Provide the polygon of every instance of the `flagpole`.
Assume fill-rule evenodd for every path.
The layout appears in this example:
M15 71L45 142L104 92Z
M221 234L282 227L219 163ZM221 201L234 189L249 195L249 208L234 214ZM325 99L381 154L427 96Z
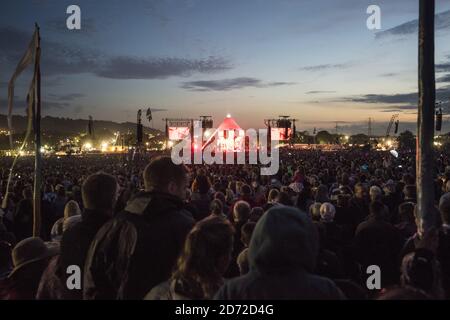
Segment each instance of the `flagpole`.
M34 176L33 215L33 237L40 237L41 223L41 197L42 175L42 162L40 148L41 150L41 127L40 129L41 121L41 84L40 61L40 55L41 51L40 42L40 34L38 25L36 22L37 42L36 55L35 59L36 81L36 101L35 107L36 107L34 120L35 140L35 171Z

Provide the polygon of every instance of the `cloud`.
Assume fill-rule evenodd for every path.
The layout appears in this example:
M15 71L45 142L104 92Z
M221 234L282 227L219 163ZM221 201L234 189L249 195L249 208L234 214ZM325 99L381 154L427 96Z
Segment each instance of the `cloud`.
M310 121L301 121L302 124L308 124L306 125L313 124L333 124L335 125L336 123L341 124L345 124L352 123L349 121L341 121L323 120L312 120Z
M63 82L65 78L62 76L51 76L49 77L44 75L42 78L42 86L45 87L54 87L62 85Z
M345 63L343 64L324 64L318 65L306 66L299 69L301 70L314 72L321 71L335 69L345 69L351 66L350 65L349 63Z
M389 108L385 109L387 107L381 107L379 108L383 110L379 110L382 112L390 113L388 112L402 112L410 110L417 110L417 105L401 105L399 106L390 106Z
M45 110L55 109L60 110L65 109L71 106L71 104L67 102L51 101L46 100L42 100L41 105L42 109ZM15 99L13 102L13 112L16 113L21 113L25 114L27 107L27 105L26 100L22 99ZM7 106L8 104L7 99L0 99L0 110L3 114L7 112Z
M435 67L436 71L439 72L450 72L450 62L448 62L446 63L436 64Z
M245 77L241 77L237 78L217 80L212 80L196 81L184 82L181 88L193 91L225 91L250 87L263 88L280 86L291 85L296 84L291 82L270 82L266 83L261 80L255 78Z
M323 94L332 93L336 93L336 91L323 91L318 90L314 91L309 91L304 94Z
M378 104L382 103L385 104L393 104L408 103L410 104L417 103L418 99L418 93L405 93L403 94L395 94L391 95L383 94L367 94L359 96L349 97L344 98L339 101L350 102L354 102Z
M48 96L59 101L72 101L86 96L84 94L76 93L72 93L70 94L59 95L57 94L49 94Z
M61 43L47 40L43 40L41 44L42 50L42 56L41 63L44 76L65 75L87 73L93 74L103 78L118 79L163 79L173 76L189 76L195 73L208 74L226 71L232 68L231 62L227 58L212 56L202 59L195 59L164 57L151 57L143 58L127 56L116 57L107 55L99 51L84 47L68 45ZM31 38L31 34L15 28L3 27L0 31L0 58L11 70L15 67L25 51Z
M85 110L85 107L81 105L78 105L73 108L73 112L77 115L81 113Z
M380 74L381 77L393 77L397 75L397 73L383 73L385 74Z
M416 109L418 102L418 92L409 92L411 93L391 94L393 95L385 94L368 94L357 96L346 97L333 101L336 102L349 102L373 104L373 108L389 110L393 109L402 111ZM436 101L441 101L444 103L442 105L443 109L450 111L450 102L449 98L450 94L450 84L436 89Z
M418 33L418 18L413 20L409 21L386 30L378 32L374 35L378 39L383 38L387 36L396 36L416 34ZM435 15L435 31L445 30L450 28L450 10L448 10Z
M168 111L168 109L162 108L151 108L151 112L153 113L158 112L164 112Z
M96 51L76 46L67 46L63 44L43 39L41 42L42 53L41 64L43 72L47 76L58 74L76 74L88 72L98 65L98 60L102 55ZM27 32L11 27L0 28L0 56L5 63L11 68L15 68L27 48L32 36L31 32Z
M94 73L100 77L116 79L163 79L172 76L188 76L194 73L211 73L222 72L231 69L229 61L223 58L211 56L206 59L193 59L171 58L137 58L124 56L110 59L99 70Z
M46 31L58 33L65 35L75 35L92 36L97 30L94 20L90 18L82 18L81 23L81 30L69 30L66 25L66 17L62 15L62 18L47 20L42 27Z
M450 82L450 74L447 74L437 79L437 82L441 83L445 83Z
M342 126L339 127L339 132L344 133L351 134L355 134L362 133L367 134L368 128L368 122L360 122L358 123L356 122L351 124ZM389 122L383 121L372 121L371 127L373 135L381 136L381 137L385 135ZM406 130L411 130L414 134L416 130L416 122L412 122L400 121L399 132L402 132ZM329 131L333 131L330 127Z

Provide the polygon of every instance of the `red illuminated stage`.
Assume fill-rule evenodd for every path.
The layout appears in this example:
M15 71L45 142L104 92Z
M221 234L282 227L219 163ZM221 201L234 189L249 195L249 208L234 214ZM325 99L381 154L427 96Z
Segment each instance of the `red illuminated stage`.
M244 150L245 132L229 114L214 132L213 132L202 146L202 149L204 149L212 143L216 144L215 145L214 150L217 152L241 152Z
M193 152L200 149L203 151L207 148L216 152L226 153L247 152L250 150L258 150L263 145L261 139L284 142L291 140L295 127L292 128L290 119L283 118L275 120L266 120L265 123L267 127L266 134L269 133L269 137L265 137L259 136L259 129L250 130L246 131L240 127L236 120L229 115L227 116L216 129L212 128L212 121L208 115L208 122L205 122L205 115L202 120L190 119L166 119L166 131L169 148L182 140L189 139L192 146ZM253 133L255 138L247 136ZM270 142L265 142L264 145L270 144Z

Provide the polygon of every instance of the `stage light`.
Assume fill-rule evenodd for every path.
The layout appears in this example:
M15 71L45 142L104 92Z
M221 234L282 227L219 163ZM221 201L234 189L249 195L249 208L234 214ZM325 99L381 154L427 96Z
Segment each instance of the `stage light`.
M227 114L227 118L231 118L231 114Z
M43 147L40 148L40 153L45 153L45 148Z
M101 151L103 152L107 151L108 143L104 141L101 143Z
M90 143L86 143L83 145L83 149L90 150L92 149L92 144Z

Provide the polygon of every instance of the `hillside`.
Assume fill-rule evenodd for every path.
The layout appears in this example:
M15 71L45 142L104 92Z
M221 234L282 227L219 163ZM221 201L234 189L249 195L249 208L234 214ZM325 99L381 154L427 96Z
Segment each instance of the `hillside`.
M46 116L42 118L41 123L42 132L51 133L55 133L69 135L84 133L87 131L88 119L75 119ZM119 131L122 133L130 132L134 133L136 129L136 124L129 122L119 123L110 121L94 120L94 133L99 134L109 132L111 133ZM14 115L13 120L14 132L19 133L25 131L26 129L27 120L25 116ZM0 113L0 129L6 129L8 128L6 115ZM144 133L151 133L157 135L161 134L162 132L156 129L152 129L144 126Z

